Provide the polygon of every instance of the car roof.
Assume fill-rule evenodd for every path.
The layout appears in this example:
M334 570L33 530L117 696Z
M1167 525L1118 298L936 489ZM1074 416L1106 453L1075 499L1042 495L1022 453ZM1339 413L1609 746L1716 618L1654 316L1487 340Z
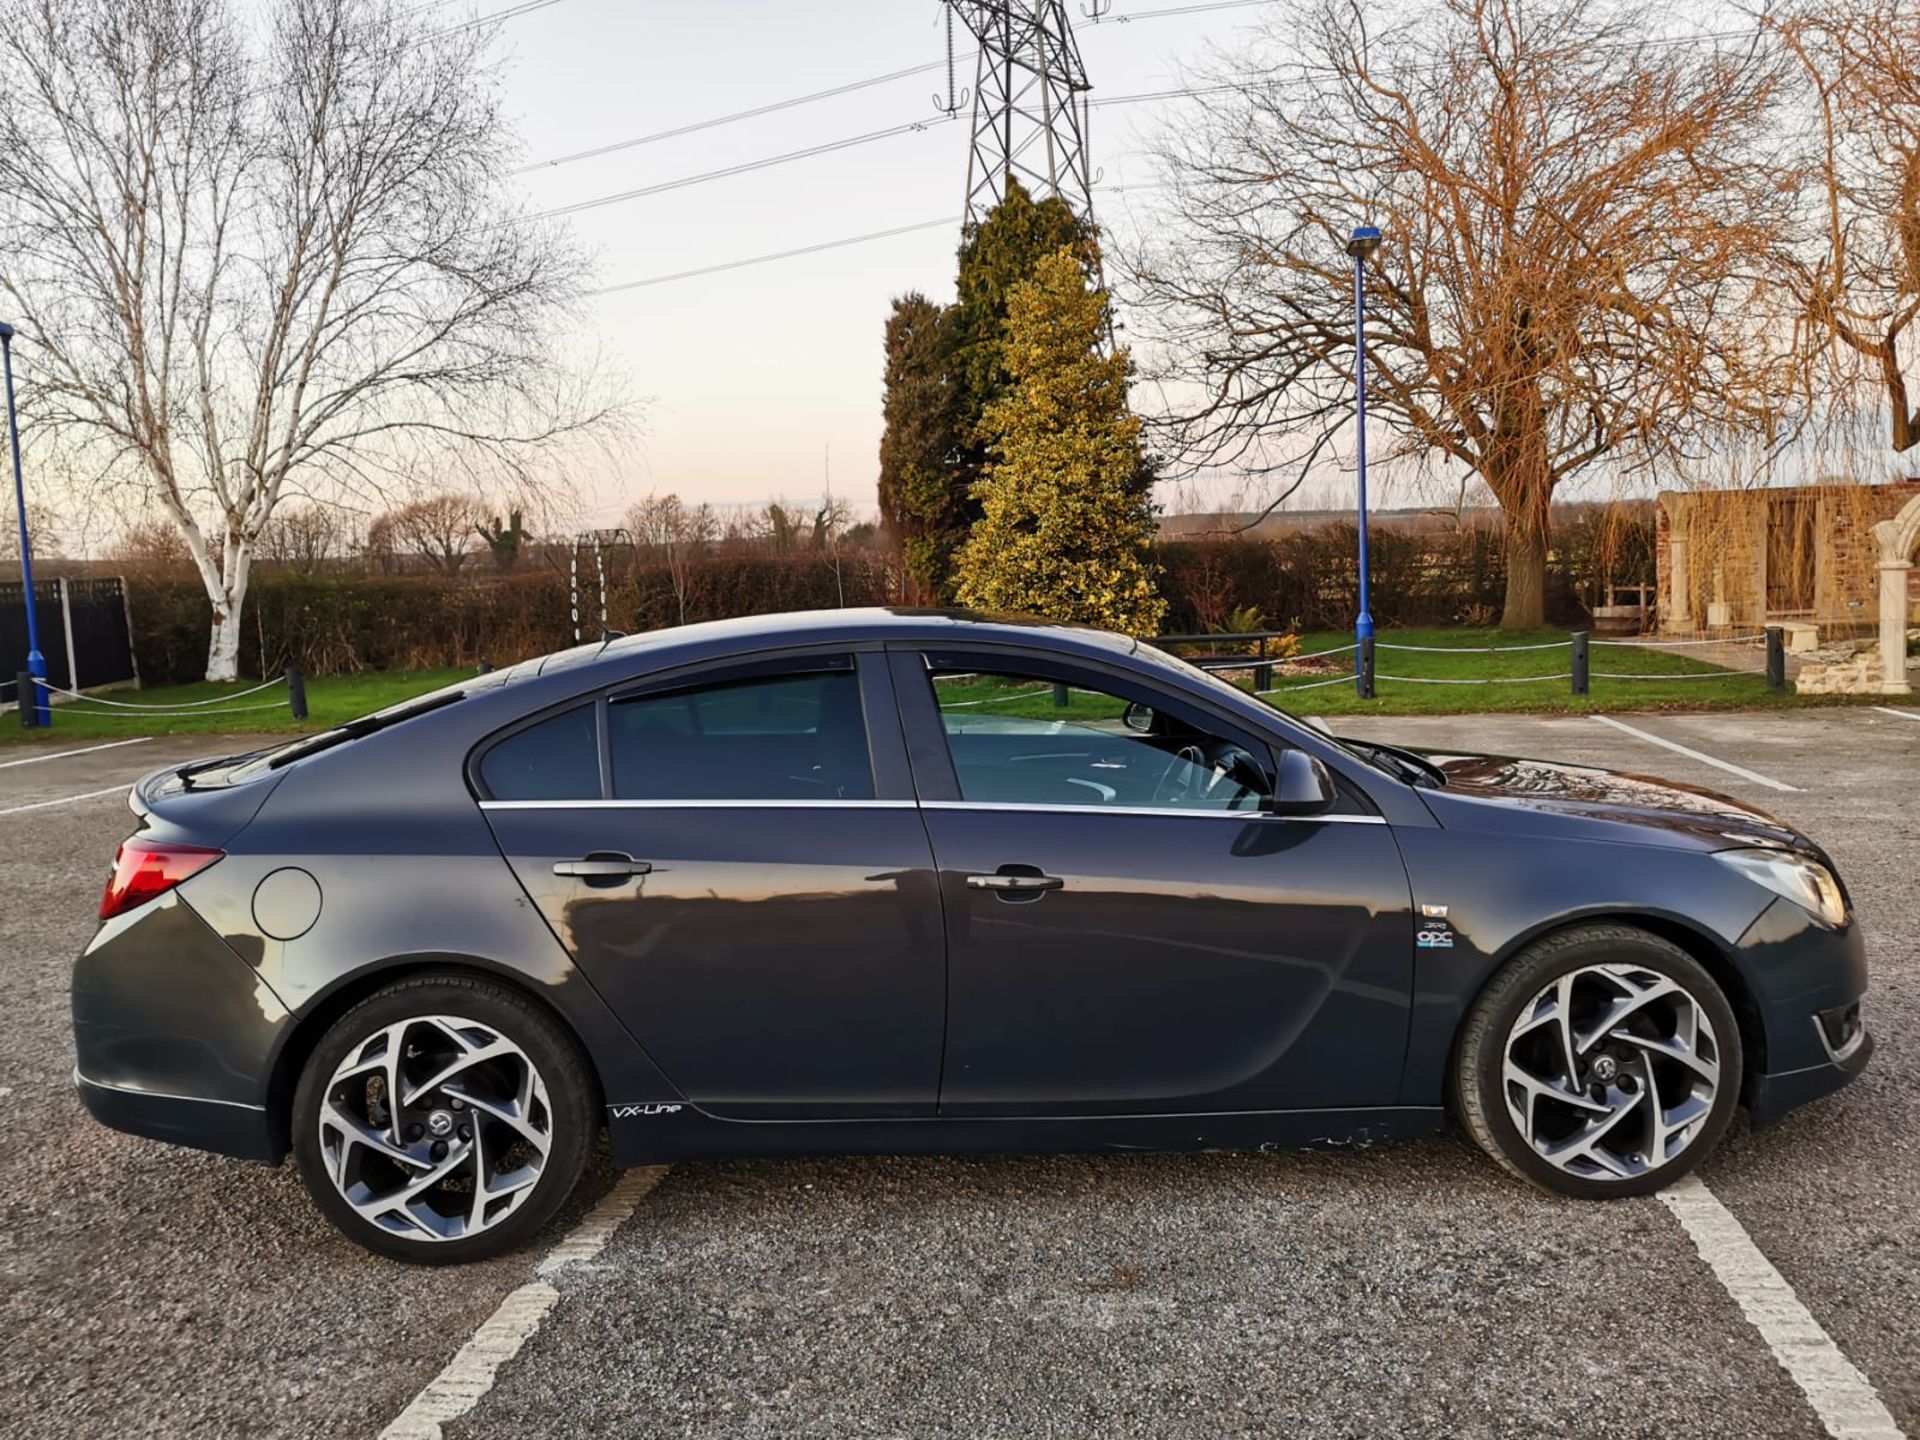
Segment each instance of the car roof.
M946 643L1029 643L1039 638L1049 648L1112 656L1138 653L1142 642L1120 634L1018 614L998 614L966 610L900 607L865 607L764 614L678 626L581 645L512 667L524 677L547 676L582 667L606 665L630 672L636 663L662 669L685 660L819 644L901 640Z

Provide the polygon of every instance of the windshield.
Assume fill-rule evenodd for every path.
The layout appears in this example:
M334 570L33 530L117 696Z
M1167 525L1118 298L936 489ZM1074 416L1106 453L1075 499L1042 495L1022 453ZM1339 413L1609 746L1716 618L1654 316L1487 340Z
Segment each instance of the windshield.
M1231 683L1205 667L1154 646L1142 643L1135 652L1139 657L1179 673L1189 681L1197 675L1208 688L1245 700L1251 693ZM1312 729L1319 738L1359 761L1400 778L1397 771L1381 764L1371 752L1372 748L1339 739L1316 726L1310 726L1290 711L1256 696L1288 721L1303 729Z

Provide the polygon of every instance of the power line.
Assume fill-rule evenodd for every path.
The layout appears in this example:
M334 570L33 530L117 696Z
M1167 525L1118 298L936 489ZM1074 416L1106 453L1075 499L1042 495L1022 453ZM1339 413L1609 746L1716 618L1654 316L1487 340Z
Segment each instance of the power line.
M600 296L750 267L931 229L957 225L962 217L955 215L770 253L613 285L587 292L591 296Z
M914 233L959 224L962 217L954 215L743 258L633 281L623 282L586 292L591 298L747 268ZM1130 185L1118 184L1095 187L1119 194L1133 190L1163 188L1163 182L1144 182Z
M940 116L928 120L916 121L827 142L798 150L767 156L718 169L699 173L536 212L527 218L535 220L563 217L635 199L642 198L843 150L908 133L929 129L952 122L953 116Z
M509 173L516 175L532 173L583 160L595 158L816 102L937 70L945 64L942 59L825 89L673 128L557 156L522 166Z
M672 128L580 150L529 163L509 172L515 175L533 173L751 119L939 70L948 62L940 59ZM1150 19L1273 4L1277 0L1209 0L1203 3L1103 17L1093 24L1125 24ZM532 0L529 9L558 0ZM977 51L960 58L970 60L977 58Z

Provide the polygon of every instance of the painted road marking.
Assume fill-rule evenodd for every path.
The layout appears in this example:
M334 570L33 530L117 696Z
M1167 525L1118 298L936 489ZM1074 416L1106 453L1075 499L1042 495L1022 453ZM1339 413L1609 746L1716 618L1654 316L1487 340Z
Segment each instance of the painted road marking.
M1902 1432L1872 1384L1844 1354L1806 1309L1782 1274L1770 1263L1738 1220L1697 1177L1685 1177L1656 1196L1674 1214L1701 1256L1766 1343L1779 1364L1807 1398L1829 1435L1838 1440L1903 1440Z
M130 782L91 792L23 805L0 810L0 816L11 815L71 804L112 795L123 795L132 788Z
M56 753L37 755L22 759L0 762L0 769L9 768L65 758L131 745L146 743L155 737L136 737Z
M1872 708L1882 713L1911 721L1920 722L1920 714L1913 713L1885 706L1873 706Z
M1594 715L1590 718L1627 734L1751 781L1784 792L1798 792L1800 788L1771 778L1680 744L1628 725L1603 715Z
M667 1166L628 1170L602 1200L536 1267L536 1278L515 1289L465 1343L448 1364L381 1433L380 1440L440 1440L443 1426L465 1415L491 1390L501 1367L513 1358L536 1332L560 1296L550 1279L566 1267L596 1259L615 1231L667 1173Z

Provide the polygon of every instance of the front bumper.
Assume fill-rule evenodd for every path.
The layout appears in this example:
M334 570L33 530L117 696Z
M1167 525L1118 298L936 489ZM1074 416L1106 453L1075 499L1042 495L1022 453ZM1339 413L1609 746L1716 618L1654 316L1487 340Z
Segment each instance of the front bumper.
M1755 1126L1772 1124L1793 1108L1841 1089L1867 1066L1874 1050L1873 1038L1858 1020L1859 1004L1868 984L1863 933L1856 918L1837 932L1817 925L1803 910L1782 898L1769 906L1742 937L1740 947L1764 1039L1763 1065L1750 1072L1744 1098ZM1853 1015L1853 1030L1836 1028L1836 1016Z

